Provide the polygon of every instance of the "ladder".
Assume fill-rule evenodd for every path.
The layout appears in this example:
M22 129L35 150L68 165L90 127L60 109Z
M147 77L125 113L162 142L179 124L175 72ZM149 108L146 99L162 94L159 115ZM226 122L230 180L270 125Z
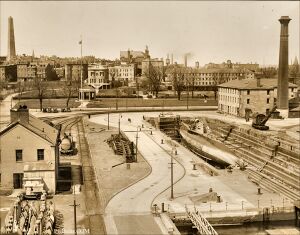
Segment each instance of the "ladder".
M218 234L211 225L202 214L199 211L198 212L194 206L194 211L190 210L189 210L187 206L185 206L186 212L188 217L191 221L196 227L201 235L218 235Z

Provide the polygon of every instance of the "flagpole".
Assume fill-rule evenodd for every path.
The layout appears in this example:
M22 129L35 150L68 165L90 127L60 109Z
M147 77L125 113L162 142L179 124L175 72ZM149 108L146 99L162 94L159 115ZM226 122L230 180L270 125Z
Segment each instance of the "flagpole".
M82 34L81 37L81 60L80 58L81 64L81 75L80 73L81 81L81 90L83 88L82 85L83 87L82 73L83 73L82 69L83 71L82 64Z

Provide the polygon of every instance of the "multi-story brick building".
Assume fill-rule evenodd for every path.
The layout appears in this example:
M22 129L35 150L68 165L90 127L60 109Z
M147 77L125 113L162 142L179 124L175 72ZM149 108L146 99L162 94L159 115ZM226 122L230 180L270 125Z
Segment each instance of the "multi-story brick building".
M220 64L212 63L207 64L203 67L205 68L210 69L216 68L221 69L227 68L240 69L247 69L253 71L257 71L259 68L259 64L255 63L232 63L231 60L227 60L226 63L224 62Z
M113 66L114 67L109 67L109 79L112 83L113 81L113 80L121 82L123 85L127 85L132 86L135 84L135 65L133 64L126 64L122 63L121 65Z
M18 80L24 80L28 77L27 73L27 69L28 65L27 63L21 63L17 64L17 76Z
M88 82L87 80L88 85L89 85L95 88L97 93L100 89L106 89L110 88L109 73L109 72L108 68L100 64L93 64L88 66Z
M38 70L37 63L19 63L15 66L17 66L17 76L18 80L27 81L25 80L32 79L38 76L37 72ZM45 76L45 74L42 75Z
M165 80L166 84L171 88L173 87L172 83L174 74L173 73L174 68L179 72L184 74L184 85L187 86L193 87L193 90L216 90L216 85L223 83L233 80L250 79L254 79L255 75L252 71L246 69L218 68L204 69L206 68L197 68L185 67L177 65L171 65L173 66L168 66L165 70L166 79Z
M135 75L140 76L142 75L142 61L146 59L150 59L150 55L149 51L148 46L146 46L145 51L134 51L129 49L126 51L120 51L120 61L123 62L130 64L134 64L136 69L135 70Z
M81 71L82 73L82 78L84 82L88 77L88 64L86 63L81 63L83 64L77 63L69 63L65 65L65 79L69 81L73 80L78 81L82 80L81 79Z
M37 66L33 64L29 64L27 68L27 78L29 79L36 78L37 76Z
M164 63L163 59L151 59L149 58L142 61L142 75L144 75L148 73L149 73L149 68L152 67L158 72L163 75L164 71Z
M17 65L13 64L9 64L11 65L0 65L0 81L15 82L17 81Z
M250 115L257 112L258 113L267 114L274 106L276 102L277 92L277 79L252 79L234 80L218 85L218 110L225 113L237 116L244 117L247 115ZM290 83L289 86L289 99L295 98L297 94L297 85Z

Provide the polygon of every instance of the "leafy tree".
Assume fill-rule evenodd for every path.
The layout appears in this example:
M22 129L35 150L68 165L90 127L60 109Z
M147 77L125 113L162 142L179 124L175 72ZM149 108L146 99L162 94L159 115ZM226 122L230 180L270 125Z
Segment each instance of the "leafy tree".
M178 101L179 100L181 99L181 94L184 89L185 85L185 73L184 68L180 68L176 66L175 65L171 73L173 85L174 89L177 94Z
M69 106L70 99L75 95L78 94L78 85L74 82L76 81L70 82L71 81L66 81L63 87L63 93L66 98L67 96L66 105L67 109Z
M156 95L156 98L158 95L158 91L159 93L161 83L163 79L164 74L163 73L163 69L157 66L153 66L151 62L149 62L148 69L145 70L143 75L146 77L149 83L149 90Z
M45 98L45 94L47 90L48 86L46 82L42 79L37 77L37 78L34 79L33 84L33 89L38 91L37 92L37 93L40 105L40 109L42 112L43 106L43 99Z

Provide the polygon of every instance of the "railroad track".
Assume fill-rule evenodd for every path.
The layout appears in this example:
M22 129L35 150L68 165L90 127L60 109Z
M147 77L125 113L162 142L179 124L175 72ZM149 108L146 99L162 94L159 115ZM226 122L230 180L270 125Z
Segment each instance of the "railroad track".
M91 156L90 156L88 144L86 139L83 126L82 119L81 119L75 123L78 125L78 130L79 152L81 157L82 165L83 181L83 185L85 197L85 202L87 214L89 221L89 228L91 234L106 234L104 222L102 214L103 214L107 201L104 194L100 192L103 192L98 188L97 177L92 162Z

